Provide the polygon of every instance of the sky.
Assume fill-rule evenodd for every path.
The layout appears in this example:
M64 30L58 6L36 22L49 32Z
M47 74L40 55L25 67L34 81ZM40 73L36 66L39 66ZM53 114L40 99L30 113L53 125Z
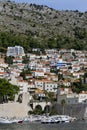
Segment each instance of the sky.
M19 2L23 3L21 2L26 3L33 3L41 5L47 5L49 7L59 10L78 10L82 12L83 12L87 11L87 0L13 0L16 2L21 3Z

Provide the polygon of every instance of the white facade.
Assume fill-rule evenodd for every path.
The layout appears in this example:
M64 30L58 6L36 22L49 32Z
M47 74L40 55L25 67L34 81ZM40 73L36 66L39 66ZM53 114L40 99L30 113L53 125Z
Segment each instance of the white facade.
M19 80L18 85L20 89L20 93L27 93L28 91L28 82L22 81L20 81Z
M35 80L35 88L40 88L38 89L44 90L44 82L41 80Z
M8 64L4 63L0 63L0 67L2 67L7 68L8 66Z
M58 86L57 82L51 81L47 81L45 82L44 83L44 89L48 92L57 92L57 86Z
M79 96L79 103L81 103L85 101L86 99L87 101L87 94L85 93L80 93Z
M5 72L4 69L4 67L0 67L0 72Z
M12 57L21 56L25 56L24 50L23 47L19 46L14 46L16 47L8 47L7 50L7 56L14 56Z
M44 77L44 72L42 71L36 70L38 71L33 71L33 76L38 77Z

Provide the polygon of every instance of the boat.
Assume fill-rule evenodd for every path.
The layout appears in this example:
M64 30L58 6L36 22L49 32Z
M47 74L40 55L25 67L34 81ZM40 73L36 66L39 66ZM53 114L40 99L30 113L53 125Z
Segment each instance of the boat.
M0 118L0 123L3 124L10 124L13 123L9 120L4 118Z
M23 123L23 120L20 120L16 123L20 124Z
M41 120L41 123L45 124L50 123L60 123L61 121L59 117L49 116L50 117L45 117L45 118Z
M43 124L48 123L66 123L73 122L75 120L73 119L77 119L66 115L56 115L54 116L45 117L45 118L41 120L41 123L45 123Z
M0 118L0 124L7 124L18 123L18 124L23 122L23 120L14 119L10 119Z

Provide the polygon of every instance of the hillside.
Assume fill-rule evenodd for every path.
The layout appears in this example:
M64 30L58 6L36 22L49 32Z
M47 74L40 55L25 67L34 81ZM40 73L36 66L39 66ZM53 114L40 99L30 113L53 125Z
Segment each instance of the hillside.
M61 11L55 10L46 6L42 6L33 4L21 3L20 4L13 2L8 1L6 2L0 1L0 44L1 48L2 46L6 48L9 45L19 44L24 46L26 50L30 47L35 47L54 48L65 48L70 49L68 48L83 49L87 49L87 12L83 13L78 11L79 10L74 11L70 11L66 10L67 11Z

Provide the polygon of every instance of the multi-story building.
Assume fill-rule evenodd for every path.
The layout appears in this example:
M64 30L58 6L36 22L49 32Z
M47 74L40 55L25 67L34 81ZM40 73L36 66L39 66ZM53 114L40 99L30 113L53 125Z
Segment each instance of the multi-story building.
M7 56L11 56L15 57L20 56L25 56L25 55L23 47L19 46L14 46L16 47L8 47L7 50Z
M72 104L85 103L87 99L87 92L77 94L75 93L70 93L64 92L66 93L58 94L57 99L57 101L60 105L63 99L64 101L65 99L66 104Z
M48 92L55 92L56 94L57 91L58 83L50 80L44 80L44 90L46 90Z

